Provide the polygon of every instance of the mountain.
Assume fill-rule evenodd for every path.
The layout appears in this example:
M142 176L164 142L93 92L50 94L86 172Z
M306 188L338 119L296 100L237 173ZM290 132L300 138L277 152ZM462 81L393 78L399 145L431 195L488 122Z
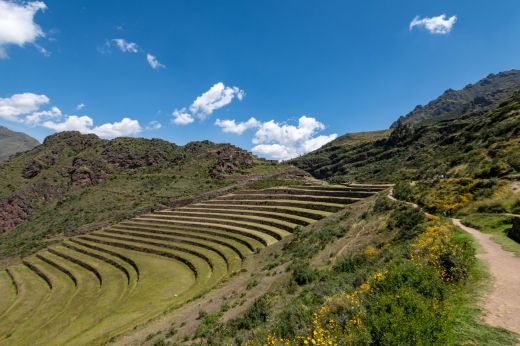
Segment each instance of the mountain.
M395 182L405 179L417 180L431 178L437 176L482 178L501 177L520 174L520 91L497 107L487 111L474 111L455 118L439 119L434 122L421 123L413 125L407 124L398 124L393 130L346 135L313 152L291 161L291 163L307 171L316 177L340 180L369 181L390 181ZM360 135L364 140L359 141Z
M84 135L77 132L62 132L46 138L42 145L15 156L0 166L0 234L4 232L0 246L0 258L31 251L35 248L42 247L49 238L58 235L68 235L87 232L143 212L170 205L177 200L194 196L230 185L236 181L260 174L282 171L282 166L257 158L247 151L229 144L216 144L208 141L192 142L182 147L160 139L122 138L103 140L92 134Z
M0 161L6 160L13 154L29 150L40 144L37 140L31 137L26 134L20 132L16 132L12 131L5 127L0 126Z
M391 127L394 128L399 124L416 124L426 120L441 117L459 116L469 113L488 110L493 108L513 95L514 92L520 89L520 70L512 70L495 74L491 74L474 84L470 84L460 90L455 90L449 89L436 99L424 106L418 105L414 110L398 119Z

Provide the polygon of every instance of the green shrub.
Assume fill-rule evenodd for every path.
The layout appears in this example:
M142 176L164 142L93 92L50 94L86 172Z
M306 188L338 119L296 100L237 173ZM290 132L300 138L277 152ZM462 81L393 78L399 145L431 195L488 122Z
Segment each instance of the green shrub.
M200 322L195 331L195 337L197 338L204 337L208 337L211 333L222 315L222 313L216 313L214 314L207 314L203 316L200 320Z
M261 323L265 323L270 315L270 306L267 297L263 296L255 301L249 309L245 313L241 318L231 321L230 324L231 328L235 330L239 330L244 329L249 330Z
M430 299L423 296L412 288L400 288L389 292L385 292L375 295L366 302L366 311L363 317L363 325L353 333L360 333L365 337L370 335L370 340L366 340L367 344L378 345L442 345L446 343L447 336L446 334L447 320L444 308L436 299Z
M301 262L294 265L293 274L293 279L299 286L308 284L312 282L317 278L317 274L316 271L310 268L308 263L301 263Z
M394 229L398 228L400 233L401 237L408 239L412 237L417 234L421 230L416 226L425 221L424 220L424 213L420 210L416 208L406 207L406 208L395 210L391 215L390 220L388 226L390 229Z

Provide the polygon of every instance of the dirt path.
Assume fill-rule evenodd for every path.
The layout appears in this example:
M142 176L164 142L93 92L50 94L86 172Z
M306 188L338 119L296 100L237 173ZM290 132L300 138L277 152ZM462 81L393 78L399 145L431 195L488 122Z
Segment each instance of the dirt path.
M482 250L476 257L486 262L494 279L492 290L485 297L483 307L486 313L484 317L485 321L491 325L504 328L520 334L520 258L516 257L513 253L503 250L502 247L491 239L491 235L483 233L476 229L463 225L459 219L452 219L453 224L471 234L479 244ZM391 200L398 201L393 195L393 188L388 195ZM420 208L417 204L409 202L404 202L415 208Z
M489 324L507 329L520 334L520 258L514 256L513 254L502 249L500 245L491 240L491 236L475 229L464 225L457 219L452 219L453 224L459 227L473 236L478 242L482 251L476 256L487 263L490 271L494 278L492 291L485 296L484 307L486 311L485 320Z

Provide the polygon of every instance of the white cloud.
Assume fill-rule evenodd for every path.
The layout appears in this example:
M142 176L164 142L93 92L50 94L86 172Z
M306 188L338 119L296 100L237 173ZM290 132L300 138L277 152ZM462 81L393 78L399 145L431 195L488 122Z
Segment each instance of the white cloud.
M422 27L426 29L433 34L448 34L452 29L454 25L457 21L457 16L452 16L448 19L444 13L442 15L434 17L425 17L421 19L418 15L415 17L410 24L409 29L411 30L416 27Z
M236 134L240 135L247 130L253 128L257 127L262 124L252 117L245 122L236 123L235 119L231 120L226 120L216 119L215 125L221 128L223 132Z
M161 64L153 54L147 53L146 58L148 63L152 68L156 70L158 69L165 68L165 65Z
M138 121L136 120L125 117L121 121L112 123L107 123L99 126L92 129L92 133L104 138L112 138L124 136L128 136L135 135L141 132L142 129Z
M82 133L90 133L92 127L94 123L92 118L85 116L81 116L71 115L67 116L65 120L61 122L47 121L41 124L41 125L45 127L53 130L57 132L70 131L78 131Z
M255 134L252 142L257 145L251 150L255 153L279 160L287 160L317 149L323 145L337 138L337 134L324 135L315 137L317 132L325 129L324 125L313 117L303 116L298 119L298 126L277 123L273 120L263 123Z
M40 37L44 37L41 27L34 22L34 16L40 10L44 11L47 7L44 2L38 1L25 3L0 0L0 58L7 58L7 53L4 46L13 45L23 46L28 43L34 43Z
M180 125L186 125L194 122L194 119L192 115L187 112L185 108L184 108L180 110L175 109L171 114L175 117L172 121L173 124Z
M0 118L5 120L14 121L19 121L18 117L21 115L30 113L39 110L40 106L44 105L49 103L49 98L45 95L39 95L31 93L14 94L13 96L6 98L0 98Z
M142 129L138 121L125 117L121 121L112 123L107 123L94 127L94 120L88 116L68 115L63 122L46 121L40 125L58 132L69 131L78 131L85 134L92 133L104 138L111 138L135 135L141 132Z
M45 120L43 119L59 118L63 115L62 114L61 110L57 107L52 107L51 110L35 112L31 114L26 116L22 121L27 124L32 125L34 126L39 125Z
M299 118L297 126L277 122L273 120L265 122L261 122L252 117L248 121L238 123L234 120L229 119L225 120L217 119L215 125L221 128L223 132L242 135L248 129L257 128L252 141L255 145L252 149L253 152L262 156L278 160L285 160L290 159L317 149L329 142L337 138L337 134L324 135L316 136L317 132L324 130L325 126L313 117L303 116Z
M76 106L76 110L80 111L86 107L87 106L83 103L81 103Z
M293 148L286 146L278 144L262 144L255 146L252 150L255 154L279 161L290 159L298 156L297 151Z
M161 128L162 128L162 124L157 121L150 121L147 126L146 129L147 130L157 130Z
M323 135L312 138L309 139L302 143L301 150L302 148L300 155L306 153L319 149L319 148L337 138L337 134L332 134L330 135Z
M31 93L14 94L7 98L0 98L0 119L22 123L33 126L42 126L57 132L66 131L79 131L83 133L93 133L105 138L114 138L114 137L135 135L141 132L142 129L138 121L126 117L119 121L112 123L106 123L99 126L94 126L94 121L90 116L64 115L60 109L54 106L47 110L40 110L40 107L49 103L50 101L46 95L39 95Z
M242 100L245 95L245 92L237 87L226 87L221 81L212 86L208 91L197 97L190 107L190 110L192 114L203 120L210 116L214 111L230 104L235 97L239 100Z
M127 53L135 53L139 52L139 49L137 44L133 42L126 41L125 39L121 38L117 38L112 40L121 51Z

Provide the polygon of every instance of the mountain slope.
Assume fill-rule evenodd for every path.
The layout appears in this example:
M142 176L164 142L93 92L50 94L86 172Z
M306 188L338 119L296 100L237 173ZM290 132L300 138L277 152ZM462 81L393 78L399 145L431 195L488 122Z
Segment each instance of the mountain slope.
M511 97L516 90L520 89L520 70L513 70L490 75L474 84L470 84L460 90L455 90L449 89L436 99L424 106L418 106L411 112L406 115L402 116L390 126L393 128L400 124L416 124L434 118L450 116L460 116L468 113L492 109L502 102Z
M40 144L38 141L24 133L12 131L5 127L0 126L0 161L6 160L12 155L16 153L26 151L31 149Z
M438 176L483 178L500 177L520 173L520 92L496 108L485 112L471 112L459 117L446 119L416 125L400 124L389 133L376 132L364 143L341 142L341 138L316 151L291 161L295 165L320 178L334 178L340 180L373 181L398 181L404 179L426 179Z

